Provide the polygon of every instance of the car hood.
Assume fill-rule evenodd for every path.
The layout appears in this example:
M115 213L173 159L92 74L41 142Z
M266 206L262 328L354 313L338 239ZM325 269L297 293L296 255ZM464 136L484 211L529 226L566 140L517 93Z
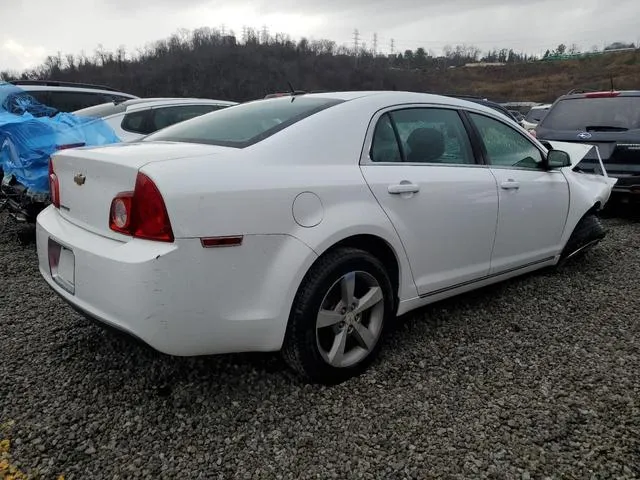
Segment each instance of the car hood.
M573 170L575 166L583 160L588 153L594 149L599 150L596 145L581 143L554 141L547 141L553 149L565 151L570 155L571 166L563 168L563 170L567 176L571 176L575 179L583 178L587 177L592 185L595 182L606 186L604 191L609 190L605 197L608 199L611 190L617 181L617 178L607 176L605 165L603 163L600 167L604 169L604 174L577 172ZM605 194L602 190L599 194ZM578 182L583 183L580 179ZM595 190L599 190L597 186Z
M546 141L551 145L553 149L565 151L569 154L571 163L571 167L573 167L583 160L588 153L594 148L597 148L594 145L583 143L566 142L558 141Z

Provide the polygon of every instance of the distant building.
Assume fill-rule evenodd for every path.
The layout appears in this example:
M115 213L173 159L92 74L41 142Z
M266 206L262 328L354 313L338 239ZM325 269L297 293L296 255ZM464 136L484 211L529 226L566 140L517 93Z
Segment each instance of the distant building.
M487 67L502 66L506 65L506 63L498 62L477 62L475 63L468 63L463 66L466 67Z

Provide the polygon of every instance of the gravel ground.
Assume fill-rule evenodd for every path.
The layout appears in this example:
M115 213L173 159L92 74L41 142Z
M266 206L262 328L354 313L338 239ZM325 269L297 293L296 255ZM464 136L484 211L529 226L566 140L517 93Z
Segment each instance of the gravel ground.
M303 385L290 375L276 355L237 355L195 359L168 358L106 332L82 319L54 296L38 275L34 248L0 238L0 270L3 280L0 296L0 431L5 461L36 478L94 479L131 478L444 478L573 479L640 478L640 289L637 284L640 267L640 222L609 217L605 222L611 230L604 244L559 272L543 272L440 303L403 318L387 339L380 360L362 377L333 388Z

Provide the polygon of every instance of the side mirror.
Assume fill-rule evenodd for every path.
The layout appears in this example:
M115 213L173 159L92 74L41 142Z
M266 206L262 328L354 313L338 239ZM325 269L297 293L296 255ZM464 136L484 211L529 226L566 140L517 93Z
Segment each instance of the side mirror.
M568 153L560 150L552 150L548 152L546 164L547 163L548 169L554 169L566 167L571 166L571 161Z

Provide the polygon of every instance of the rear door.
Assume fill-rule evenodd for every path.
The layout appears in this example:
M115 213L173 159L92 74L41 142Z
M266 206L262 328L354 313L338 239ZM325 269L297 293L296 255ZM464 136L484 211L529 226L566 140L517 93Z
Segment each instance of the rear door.
M483 114L469 112L468 115L478 133L483 153L498 184L499 204L498 224L491 263L491 275L552 259L562 247L561 242L569 207L569 189L568 184L562 172L558 170L546 170L543 165L544 153L531 139L527 133L495 118Z
M366 139L366 147L361 160L361 171L375 197L392 222L403 244L410 263L416 286L420 295L434 294L478 279L488 274L498 212L498 199L495 179L487 167L478 163L462 118L456 109L442 106L401 106L376 113Z

